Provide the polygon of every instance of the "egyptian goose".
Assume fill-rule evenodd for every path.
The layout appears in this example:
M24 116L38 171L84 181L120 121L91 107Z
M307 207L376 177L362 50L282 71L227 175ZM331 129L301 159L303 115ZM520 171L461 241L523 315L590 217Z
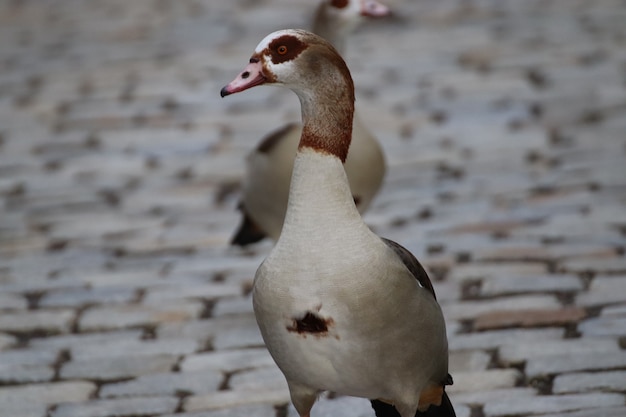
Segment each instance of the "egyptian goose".
M378 237L364 223L352 197L344 166L350 144L354 106L354 90L350 72L338 52L324 39L307 31L290 29L271 33L259 43L243 72L221 90L222 97L264 84L283 85L294 91L300 100L303 128L295 159L285 222L279 239L257 271L253 288L253 306L261 333L269 351L286 378L294 406L301 417L308 417L319 392L326 391L371 399L378 416L398 414L402 417L414 417L418 411L440 416L454 416L454 412L443 386L452 382L448 372L448 352L444 319L427 274L413 255L397 243Z
M301 133L301 124L291 123L267 135L246 158L246 173L242 183L242 196L239 206L242 218L240 225L231 240L231 244L243 246L259 241L266 237L277 240L283 224L287 203L293 161ZM382 150L378 142L358 118L355 118L352 145L345 166L357 206L360 212L364 212L381 186L385 172L385 163ZM333 44L339 51L343 51L345 39L350 32L354 31L363 20L363 16L376 17L389 15L389 8L373 0L323 0L319 6L313 24L313 31Z

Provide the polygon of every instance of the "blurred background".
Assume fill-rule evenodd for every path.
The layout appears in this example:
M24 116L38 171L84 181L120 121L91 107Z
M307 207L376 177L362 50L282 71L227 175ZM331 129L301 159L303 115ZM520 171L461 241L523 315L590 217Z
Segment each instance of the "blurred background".
M256 328L249 295L255 270L273 246L269 240L241 249L228 245L239 221L238 204L245 157L264 135L286 122L299 121L299 105L293 93L266 86L221 100L219 90L242 70L257 43L269 32L288 27L310 27L316 0L39 0L1 0L0 5L0 416L22 417L191 416L293 416L283 378L267 354ZM449 390L459 417L526 416L626 416L626 3L622 0L383 0L394 15L366 23L347 41L345 57L355 79L358 111L385 151L388 168L383 187L364 218L374 231L409 248L430 271L448 326L454 384ZM329 396L313 409L313 416L373 416L366 400Z

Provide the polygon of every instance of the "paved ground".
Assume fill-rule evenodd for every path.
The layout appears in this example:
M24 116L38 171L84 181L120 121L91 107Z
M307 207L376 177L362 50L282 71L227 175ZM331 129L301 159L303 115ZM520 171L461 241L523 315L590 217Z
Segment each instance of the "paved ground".
M306 25L313 6L308 0L2 1L0 7L0 413L2 417L219 416L293 417L284 382L264 348L254 323L249 296L253 273L270 248L269 242L241 251L226 244L239 219L235 209L244 156L264 133L299 116L296 98L278 89L262 88L221 100L218 90L242 68L257 42L273 29ZM385 146L390 169L383 190L365 219L376 231L409 247L431 271L448 324L454 386L449 389L459 417L529 416L616 417L626 415L626 7L624 0L485 1L393 0L396 18L376 23L353 37L347 58L357 84L358 109ZM315 406L314 416L372 417L367 400L328 397Z

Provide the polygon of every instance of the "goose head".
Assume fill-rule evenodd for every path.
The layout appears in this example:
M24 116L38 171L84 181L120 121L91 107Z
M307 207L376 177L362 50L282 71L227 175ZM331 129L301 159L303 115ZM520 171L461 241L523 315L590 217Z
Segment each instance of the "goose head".
M376 0L322 0L318 13L325 15L325 18L331 23L345 24L347 22L358 22L363 17L383 17L390 14L390 9L385 5Z
M354 106L354 89L351 75L345 62L333 46L323 38L310 32L298 29L287 29L274 32L267 36L259 43L243 71L220 91L222 97L243 91L259 85L281 85L293 90L300 99L303 125L303 136L309 144L327 142L330 137L341 149L329 151L337 154L344 162L351 137Z
M258 44L248 63L242 72L232 81L221 90L222 97L243 91L259 85L282 85L293 90L300 97L327 93L331 96L336 96L337 92L331 92L336 85L342 85L341 90L348 90L348 93L354 94L352 81L349 70L340 55L332 45L321 37L305 30L295 29L285 29L269 34Z
M345 39L349 33L353 32L368 18L378 18L390 15L390 9L386 6L376 0L322 0L318 8L312 24L312 31L326 39L342 52L344 51Z

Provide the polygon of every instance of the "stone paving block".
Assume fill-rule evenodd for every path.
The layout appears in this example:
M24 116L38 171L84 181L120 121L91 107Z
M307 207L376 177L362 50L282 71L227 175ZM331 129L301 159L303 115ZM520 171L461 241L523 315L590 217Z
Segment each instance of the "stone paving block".
M579 323L577 330L585 337L626 336L626 314L624 315L611 315L588 319Z
M128 416L151 416L166 413L172 413L178 405L179 401L176 397L138 397L136 398L126 398L99 400L94 400L82 403L64 404L59 404L51 413L51 417L105 417Z
M159 338L180 338L193 339L203 341L211 340L214 349L219 350L225 349L255 347L264 346L254 315L250 314L249 315L225 316L203 320L191 321L184 323L167 323L160 325L157 331Z
M40 331L54 333L62 333L67 332L71 329L72 322L75 316L75 312L71 310L58 310L44 310L17 312L5 312L0 315L0 331L23 332L27 332Z
M29 342L29 346L36 350L69 350L74 356L74 350L87 350L94 346L100 349L111 349L119 345L123 345L140 339L143 334L143 330L139 329L127 329L129 330L114 331L98 333L68 334L46 337L38 337L32 338Z
M576 300L576 304L583 306L588 306L605 305L615 303L620 303L624 301L623 293L626 293L626 276L622 275L614 276L609 276L601 275L595 277L592 282L588 291L577 295Z
M130 381L106 384L101 387L99 393L100 398L116 397L149 396L175 396L179 393L187 393L195 395L199 395L211 392L217 391L224 377L220 372L205 370L201 372L169 373L165 373L145 375L140 376Z
M491 361L491 355L479 350L467 350L465 351L452 351L449 355L449 368L452 373L458 372L479 371L486 370Z
M450 392L489 391L500 389L513 388L522 380L523 376L519 370L515 369L489 369L489 370L466 372L454 372L452 375L454 380L454 384L446 389Z
M608 258L616 256L616 252L615 247L607 243L595 243L562 242L564 243L555 244L542 248L548 251L556 259L565 259L582 257L587 258Z
M159 269L152 266L141 270L133 270L93 271L81 277L80 281L93 287L106 287L110 286L117 287L140 288L150 287L159 284L161 278L159 274Z
M159 417L247 417L251 416L260 417L276 417L276 410L274 406L270 404L254 404L250 405L236 406L228 408L209 411L201 411L197 412L181 413L162 415Z
M9 384L20 384L38 382L49 382L54 378L55 372L51 365L37 364L17 365L0 363L0 384L8 385Z
M588 409L570 412L562 412L555 414L542 414L542 416L547 417L621 417L626 415L626 407L616 406L618 407L605 407Z
M599 356L610 353L615 353L620 351L620 347L615 339L603 338L583 338L579 339L570 339L553 341L537 340L533 343L524 345L508 342L502 345L499 350L499 359L506 362L514 363L549 356L556 356L561 355L562 357L595 353Z
M607 393L593 393L591 394L568 395L552 396L538 396L529 401L524 398L509 398L505 401L498 399L487 402L484 407L484 412L486 417L497 416L502 416L551 413L572 411L583 409L594 409L606 407L611 407L622 406L625 400L624 395Z
M117 304L130 302L137 297L134 288L103 287L105 288L86 288L66 289L48 292L39 300L39 306L43 308L54 307L70 307L74 308L86 305L99 304Z
M287 382L283 374L276 366L275 366L239 372L231 376L229 380L229 387L234 390L245 391L264 391L269 385L274 389L283 389L288 390Z
M247 369L258 369L264 367L271 367L275 366L274 362L266 348L239 349L214 351L189 355L185 356L180 365L181 372L219 371L229 373Z
M202 282L199 280L181 280L174 276L175 277L171 277L172 284L165 286L165 285L146 291L145 295L142 302L147 305L157 304L173 300L179 299L200 298L210 300L232 297L237 297L242 294L242 290L240 286L227 283L220 283Z
M490 247L478 250L472 250L473 257L476 261L485 262L526 261L530 260L535 261L549 261L555 258L551 251L544 247L538 245L513 243L507 244L498 243L495 247Z
M449 273L448 278L454 281L476 280L480 280L491 277L514 276L528 276L545 275L548 271L545 263L535 262L527 262L521 263L517 262L515 263L471 263L458 265Z
M268 252L254 253L242 258L241 253L237 249L225 248L221 248L201 257L188 259L183 262L179 262L175 264L171 272L172 275L183 274L201 274L205 276L216 274L222 274L227 276L230 274L245 275L252 280L258 267L265 258Z
M594 258L588 259L583 259L577 258L578 259L565 260L560 266L560 270L571 273L579 273L592 272L598 274L619 274L623 275L626 271L626 258L622 257L617 258L601 259Z
M553 392L557 394L582 392L597 391L623 391L626 386L626 371L620 371L601 372L587 373L574 373L559 375L553 380Z
M102 345L95 344L85 345L76 344L71 349L72 360L85 360L99 358L108 358L128 356L150 356L163 354L172 355L185 355L193 353L202 347L196 340L190 339L177 340L173 339L162 340L156 339L141 340L133 339L123 339L116 343L106 343Z
M52 365L57 359L61 349L53 348L26 348L24 349L13 349L0 352L0 365Z
M157 305L132 305L104 306L91 308L84 312L79 321L79 327L81 331L92 331L114 329L120 329L132 327L147 326L153 326L161 323L185 321L199 316L204 309L204 304L198 301L188 300L184 302L180 301Z
M472 406L480 406L494 399L499 399L503 401L510 399L524 399L529 402L533 402L533 396L534 398L537 394L534 388L523 388L510 388L485 391L450 392L449 396L453 404L464 404Z
M561 293L576 292L583 289L582 283L577 276L565 274L553 275L531 276L515 276L511 275L493 276L483 279L480 292L484 296L494 296L507 295L519 293L539 293L556 292Z
M533 309L539 310L556 309L560 307L560 304L554 296L550 295L521 295L517 296L510 296L484 300L461 301L459 302L442 304L442 309L446 320L455 320L459 319L468 320L489 312L494 310L507 311L515 311L522 310L527 311Z
M64 364L61 369L60 376L63 379L85 379L105 381L110 380L116 380L136 377L147 374L167 372L172 370L173 366L177 363L179 357L172 355L163 354L159 355L129 356L93 359L73 360Z
M222 299L218 300L213 309L212 314L213 317L217 317L229 315L245 315L254 314L253 311L252 301L250 297L245 298L230 298Z
M492 311L477 316L473 324L474 329L481 331L482 330L517 327L535 327L562 326L570 324L575 324L587 315L586 309L578 308L573 308L552 309L542 309L507 311Z
M217 350L240 348L255 347L265 346L257 324L254 315L250 315L232 316L225 316L223 320L215 319L220 321L213 340L213 347Z
M265 390L261 391L234 391L232 390L222 391L200 396L191 396L185 399L183 407L184 411L195 411L216 409L254 404L270 404L278 406L285 405L290 402L289 392L283 389L274 389L269 387Z
M13 347L17 342L17 341L16 337L7 334L1 333L0 334L0 352L6 349L9 349Z
M562 355L553 355L536 357L527 361L525 371L528 378L532 378L542 375L547 375L556 374L564 372L588 371L600 371L626 367L626 352L622 351L607 351L599 353L586 353Z
M47 411L49 407L48 405L40 403L28 402L17 404L12 403L10 404L0 404L2 407L2 411L13 417L47 417Z
M626 316L626 304L621 304L623 305L618 305L608 306L603 308L601 314L602 317L613 317Z
M12 410L17 414L23 406L30 411L29 404L44 405L50 405L60 403L70 403L87 401L95 392L96 388L95 384L85 381L70 381L66 382L59 382L39 384L32 384L21 386L14 386L0 387L0 409L5 410ZM35 407L36 411L40 408Z
M507 344L520 344L533 343L537 340L549 341L554 340L561 340L564 335L564 330L559 328L548 328L544 329L517 329L497 330L474 333L454 334L449 337L449 350L454 351L469 349L494 349Z
M26 300L23 296L19 294L5 293L0 293L0 309L5 310L23 310L27 309L28 305Z

